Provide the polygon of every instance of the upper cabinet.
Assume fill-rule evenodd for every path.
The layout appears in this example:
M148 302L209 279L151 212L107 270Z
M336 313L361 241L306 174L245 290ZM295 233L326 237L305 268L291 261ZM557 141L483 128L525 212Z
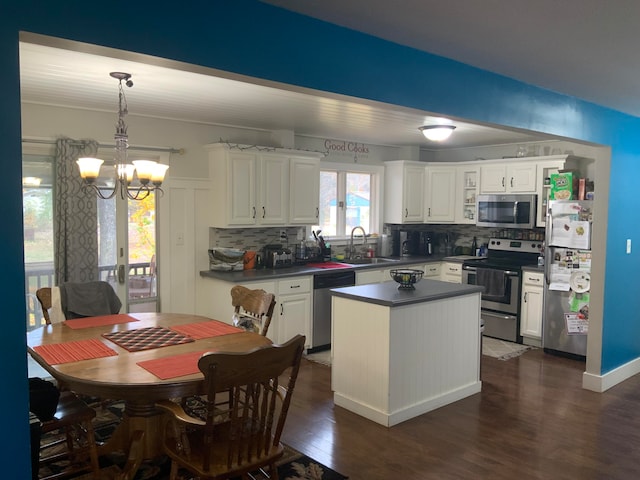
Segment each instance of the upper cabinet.
M456 180L456 167L436 167L428 166L426 170L427 174L427 181L425 191L425 223L443 223L454 222L455 218Z
M481 166L480 193L535 193L537 189L536 179L537 169L535 161L523 163L509 162L511 163L499 163Z
M291 185L289 207L289 223L293 225L302 224L308 224L313 225L318 223L319 213L320 164L319 158L312 158L295 156L290 158L290 171Z
M214 203L211 207L210 226L217 227L246 227L267 225L280 226L290 224L312 224L316 222L319 198L319 154L310 154L282 149L275 149L269 152L236 149L226 144L214 144L205 146L209 153L209 167L212 196Z
M424 211L425 164L420 162L406 161L390 161L385 163L384 199L384 222L397 224L410 223L423 223L425 218Z
M476 201L479 189L479 175L480 167L477 165L468 165L466 164L457 168L456 187L456 203L455 222L461 224L475 224L476 206Z

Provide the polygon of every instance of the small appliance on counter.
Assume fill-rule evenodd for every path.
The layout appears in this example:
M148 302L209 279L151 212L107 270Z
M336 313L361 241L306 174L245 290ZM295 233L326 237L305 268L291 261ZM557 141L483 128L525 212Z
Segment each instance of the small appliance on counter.
M272 244L264 247L264 261L266 268L284 268L293 266L293 255L290 249L284 247L280 244Z

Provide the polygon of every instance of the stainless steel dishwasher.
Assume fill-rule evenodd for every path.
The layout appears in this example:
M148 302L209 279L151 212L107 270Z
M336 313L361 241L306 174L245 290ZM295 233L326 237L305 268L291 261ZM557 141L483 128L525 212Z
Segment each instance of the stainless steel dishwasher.
M307 351L310 353L329 349L331 345L331 300L330 289L355 285L355 272L352 270L320 274L314 275L313 308L313 315L312 326L313 338L312 347Z

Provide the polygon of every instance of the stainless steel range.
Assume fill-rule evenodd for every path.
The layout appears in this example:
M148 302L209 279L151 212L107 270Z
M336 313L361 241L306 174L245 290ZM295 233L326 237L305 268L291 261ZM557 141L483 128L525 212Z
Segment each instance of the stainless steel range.
M527 240L517 240L493 238L489 240L487 257L468 260L463 263L463 283L484 286L485 290L482 295L481 308L481 314L484 324L484 335L519 343L523 343L520 333L520 309L522 266L537 265L537 259L543 247L542 242Z

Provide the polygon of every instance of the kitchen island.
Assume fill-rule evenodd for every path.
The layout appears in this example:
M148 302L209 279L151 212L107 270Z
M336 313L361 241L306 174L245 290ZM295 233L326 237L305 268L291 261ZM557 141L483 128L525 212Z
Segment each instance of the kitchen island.
M398 290L398 283L392 282L332 289L332 386L335 404L385 426L391 426L479 392L481 388L480 373L481 340L480 325L480 306L482 287L449 283L432 280L423 280L415 285L415 290Z

